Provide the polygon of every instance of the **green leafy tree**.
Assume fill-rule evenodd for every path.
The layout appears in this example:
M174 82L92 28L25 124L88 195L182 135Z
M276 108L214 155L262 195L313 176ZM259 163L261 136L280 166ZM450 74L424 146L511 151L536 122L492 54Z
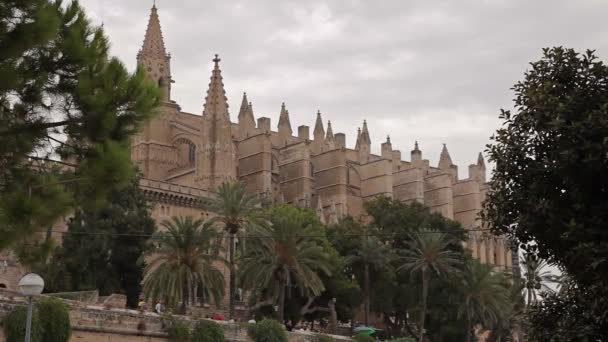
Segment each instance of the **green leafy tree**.
M101 28L92 26L77 1L67 2L48 0L9 0L0 2L0 104L0 249L30 241L33 233L46 229L74 207L73 184L89 189L92 196L78 199L94 205L110 191L127 185L133 174L130 164L129 140L141 123L152 115L159 102L159 93L155 85L146 80L144 70L140 68L131 75L117 59L109 57L109 44ZM61 157L63 162L46 162Z
M71 325L69 315L68 306L61 300L56 298L49 297L42 298L35 304L33 312L31 338L32 342L68 342L71 335ZM22 342L25 338L25 330L27 314L27 308L24 306L17 306L3 319L2 324L4 329L5 337L7 342Z
M420 328L419 341L422 342L424 338L427 303L429 285L434 274L438 276L447 277L455 274L459 272L458 265L462 263L461 255L449 249L449 245L453 243L452 239L446 234L435 230L425 230L418 231L417 236L409 244L408 248L403 251L403 258L402 265L396 269L397 272L406 271L413 275L420 274L422 286L422 307L419 328Z
M271 225L264 227L259 227L251 232L256 238L247 241L244 255L239 259L239 281L244 289L251 291L254 296L266 295L271 297L269 302L278 304L278 318L281 323L284 318L286 289L293 285L302 291L318 297L325 289L320 274L331 275L331 265L327 254L315 233L314 227L309 224L299 209L287 206L280 206L273 209L274 213L271 216Z
M288 340L287 334L283 327L283 325L274 320L265 319L253 324L249 324L248 329L248 334L254 342L287 342Z
M170 220L165 220L162 225L166 231L155 233L151 239L152 248L148 251L149 262L144 271L143 288L146 298L156 300L161 298L170 308L181 302L181 311L186 313L186 308L189 301L195 301L199 294L205 300L213 300L218 304L224 293L225 282L222 274L215 265L221 260L218 254L220 247L215 243L218 235L209 221L205 222L188 217L174 217Z
M235 311L236 289L235 246L235 239L240 232L244 230L250 230L256 226L263 225L266 223L262 215L263 211L257 197L246 194L243 184L236 182L226 182L218 187L216 196L213 200L205 202L207 209L217 215L212 218L213 222L219 223L222 227L229 235L229 249L228 254L230 270L229 281L229 311L230 317L234 317Z
M508 285L508 280L504 274L493 272L491 265L480 264L477 260L468 259L465 265L464 272L462 273L460 283L458 287L460 294L463 298L460 313L466 318L467 338L467 342L471 341L473 328L475 324L480 324L486 328L495 328L499 322L510 309L510 293Z
M208 320L199 320L195 326L192 332L191 342L222 342L226 341L224 334L223 328L218 324L212 321Z
M608 222L608 178L597 176L607 174L608 136L608 67L591 51L580 54L571 49L558 47L544 49L542 59L532 63L524 78L513 87L515 94L515 111L501 111L500 117L504 122L503 127L497 130L487 151L490 160L496 165L484 210L484 218L497 233L509 235L524 248L561 267L585 290L581 295L591 295L580 303L596 303L589 308L603 332L608 330L608 232L605 228Z
M42 272L47 280L47 291L53 292L99 290L102 295L108 295L112 293L124 293L127 298L127 307L136 308L140 294L144 267L139 259L143 255L148 237L156 230L155 223L150 212L150 206L139 186L139 177L134 177L125 189L113 190L108 194L106 203L100 208L78 208L68 223L68 230L64 237L62 245L56 252L50 264L42 267ZM79 197L86 197L86 194L79 194Z

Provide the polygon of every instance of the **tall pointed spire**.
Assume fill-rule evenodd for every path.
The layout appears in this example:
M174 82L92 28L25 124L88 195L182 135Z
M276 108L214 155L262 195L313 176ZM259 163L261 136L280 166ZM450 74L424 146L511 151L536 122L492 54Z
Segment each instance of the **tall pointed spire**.
M248 102L247 96L244 92L241 105L238 116L239 130L241 137L242 138L246 137L254 131L255 125L255 120L250 102Z
M479 152L478 156L477 165L480 169L484 169L486 168L485 163L482 152Z
M152 6L150 15L142 47L137 55L137 61L138 65L143 66L146 71L147 77L160 87L162 94L163 101L170 101L171 82L173 84L170 68L170 56L166 52L158 14L156 6Z
M145 54L150 56L165 57L166 53L160 22L156 6L154 4L151 10L143 44L139 54Z
M291 137L293 132L291 126L289 117L289 113L285 106L285 104L283 101L281 108L278 125L278 132L280 139L283 143L287 143L287 139Z
M320 110L317 113L315 125L313 133L314 138L317 139L317 137L321 137L323 139L325 135L325 131L323 125L323 123Z
M359 150L360 148L361 133L361 129L359 126L357 129L357 135L355 147L355 150Z
M361 163L366 163L369 159L371 151L371 140L370 138L366 120L364 120L363 124L362 129L357 142L357 146L359 151L359 158Z
M361 133L361 137L365 143L371 143L371 139L369 133L367 123L364 119L363 126Z
M206 100L204 105L203 116L213 116L217 119L229 120L228 105L220 68L219 67L219 63L221 60L217 54L213 60L214 64L214 67L210 81L209 88L207 92Z
M439 164L438 165L440 169L449 169L453 164L449 153L446 145L444 142L443 147L440 156Z
M326 135L325 142L329 149L334 149L335 147L335 140L331 124L331 121L328 120L327 131Z
M228 106L221 73L219 66L220 58L215 54L214 63L214 67L211 78L203 111L201 137L201 146L197 150L199 154L197 161L196 180L199 186L205 189L213 190L223 182L233 180L236 176L235 153L235 149L232 138L232 126L228 111Z

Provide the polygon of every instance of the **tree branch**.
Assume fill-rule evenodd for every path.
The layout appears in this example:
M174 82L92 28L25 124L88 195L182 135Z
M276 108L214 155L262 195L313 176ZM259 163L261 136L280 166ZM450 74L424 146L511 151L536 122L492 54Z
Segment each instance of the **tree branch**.
M21 133L30 130L46 130L50 128L59 127L65 126L75 119L69 119L67 120L59 121L55 122L51 122L33 123L21 125L7 130L0 130L0 136L7 136Z

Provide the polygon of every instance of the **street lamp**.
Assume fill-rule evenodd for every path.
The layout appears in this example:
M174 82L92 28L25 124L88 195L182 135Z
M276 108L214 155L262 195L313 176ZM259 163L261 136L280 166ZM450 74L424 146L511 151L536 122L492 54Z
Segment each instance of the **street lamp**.
M44 281L38 274L32 273L28 273L21 278L18 285L19 290L22 295L28 298L28 305L25 338L25 342L30 342L31 336L31 326L33 306L32 303L32 297L40 295L42 293L44 286Z

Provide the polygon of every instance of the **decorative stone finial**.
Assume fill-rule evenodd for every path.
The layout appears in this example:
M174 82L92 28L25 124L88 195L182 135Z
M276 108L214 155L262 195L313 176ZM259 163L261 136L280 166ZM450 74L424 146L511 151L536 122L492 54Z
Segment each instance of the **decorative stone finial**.
M219 62L222 60L220 59L218 54L215 54L215 58L212 60L215 64L215 67L219 67Z

